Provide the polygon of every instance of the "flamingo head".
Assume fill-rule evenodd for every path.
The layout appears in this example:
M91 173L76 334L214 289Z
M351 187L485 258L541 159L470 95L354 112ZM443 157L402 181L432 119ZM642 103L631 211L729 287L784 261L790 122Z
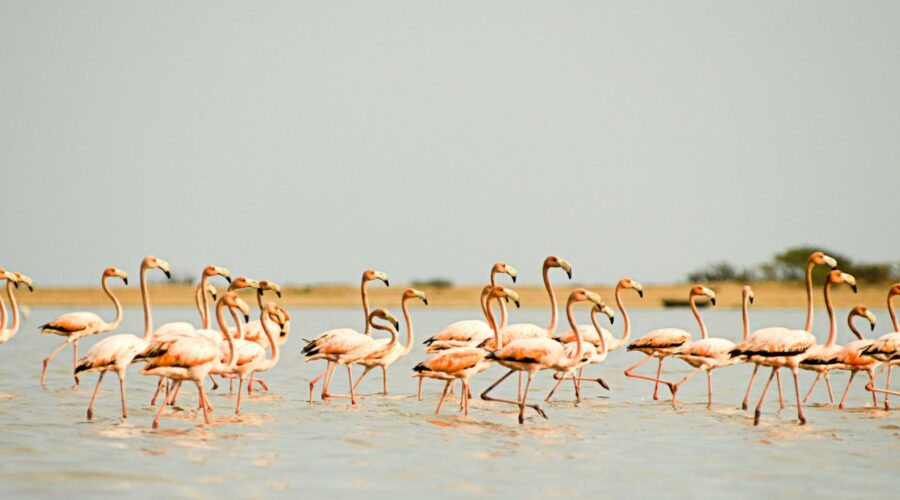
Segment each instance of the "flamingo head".
M205 291L209 294L213 301L217 301L217 291L215 287L211 284L207 282Z
M279 298L283 297L282 296L282 291L280 285L274 282L267 280L262 280L258 282L259 285L258 292L261 296L265 290L274 291Z
M555 255L551 255L546 258L544 262L544 268L550 268L554 267L563 269L567 274L568 278L571 279L572 277L572 269L571 264L567 261Z
M243 314L245 322L249 321L249 314L250 310L248 304L238 296L235 292L227 291L220 300L223 305L228 307L233 310L238 309Z
M154 256L146 256L142 261L141 265L142 269L153 269L157 268L163 271L167 278L171 279L171 271L170 266L168 262L162 259L158 258Z
M391 313L381 307L372 311L369 315L368 319L370 324L374 326L378 326L374 322L375 319L381 319L387 321L392 325L395 330L399 330L399 322Z
M644 294L643 290L643 286L638 282L626 277L620 280L617 286L626 289L634 289L638 294L642 299Z
M836 284L845 283L849 285L855 294L858 291L855 277L847 273L845 273L839 270L832 270L828 275L827 279L827 283L832 284Z
M363 272L363 282L372 281L377 279L385 283L386 286L389 287L389 282L388 275L382 272L371 269L368 269Z
M748 300L750 304L752 304L754 300L754 293L752 289L749 285L746 285L742 287L742 298Z
M222 277L226 279L230 284L231 280L231 275L229 270L225 268L213 265L209 265L204 268L203 275L206 277L212 277L217 275Z
M17 272L13 272L12 275L15 281L14 283L17 288L19 283L23 284L28 288L31 293L34 289L33 282L31 278L21 273Z
M104 270L103 276L104 278L113 277L121 278L126 286L128 284L128 278L127 273L119 269L113 267L109 267Z
M888 297L889 299L895 296L900 295L900 283L894 283L890 288L888 293Z
M837 260L823 253L819 251L812 253L807 261L816 265L826 265L833 269L837 269L838 265Z
M850 311L849 315L850 321L854 316L865 317L869 322L871 331L874 331L877 321L876 316L864 305L857 305Z
M234 278L231 283L227 289L230 292L234 291L248 288L255 289L259 289L260 287L259 281L249 278L245 276L239 276Z
M412 288L408 288L403 292L402 300L407 300L417 298L423 301L424 305L428 305L427 297L425 293L419 290Z
M517 270L512 266L505 263L501 261L496 263L493 267L492 272L503 273L509 275L513 283L516 283L517 277Z
M17 286L17 283L14 277L11 273L7 271L3 268L0 268L0 280L6 280L10 281L15 285Z
M595 305L592 309L592 313L600 313L604 314L609 318L610 324L614 324L615 315L615 311L604 303L598 304L600 305Z
M519 294L511 289L499 285L490 287L489 296L501 299L512 300L515 304L518 309L520 307Z
M570 293L568 301L570 304L574 302L580 302L589 301L593 303L598 306L602 305L602 300L600 296L596 293L586 289L582 288L576 288Z
M701 285L695 285L690 289L689 297L701 296L705 296L709 298L712 305L715 306L716 304L716 293L712 290L708 288Z

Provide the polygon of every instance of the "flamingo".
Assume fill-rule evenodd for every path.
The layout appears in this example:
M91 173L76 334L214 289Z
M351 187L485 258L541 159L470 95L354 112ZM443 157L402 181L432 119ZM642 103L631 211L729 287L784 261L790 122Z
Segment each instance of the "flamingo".
M614 319L614 311L603 303L598 306L593 307L591 311L591 319L593 327L593 336L596 340L596 344L585 339L584 332L591 331L583 325L579 325L579 334L582 335L582 340L589 343L594 349L593 354L582 363L573 368L572 376L568 376L564 373L558 373L554 375L557 379L557 383L548 394L544 400L545 402L549 402L553 395L561 384L566 379L572 379L574 383L576 398L577 403L581 401L580 390L580 381L585 380L595 380L608 390L609 388L601 378L591 379L585 379L580 376L587 364L598 364L604 362L608 355L608 349L607 336L612 337L611 333L602 328L597 319L597 313L604 313L612 323ZM574 341L562 342L558 336L553 339L572 347ZM574 375L574 369L577 369L579 375Z
M319 359L326 359L332 367L341 364L347 367L350 391L351 404L357 404L350 366L371 354L391 349L397 341L397 330L400 324L390 313L383 309L376 309L370 313L368 322L377 329L391 331L391 340L386 345L375 340L370 336L346 328L331 330L308 342L302 351L305 356L307 362ZM376 318L386 320L393 324L394 329L373 323ZM323 400L328 397L344 397L340 395L334 395L323 392ZM310 382L310 402L312 402L314 383Z
M551 255L545 259L542 268L542 275L544 284L550 298L551 317L550 324L545 328L535 324L523 323L509 325L501 330L499 336L503 343L497 341L497 336L485 340L481 346L491 352L502 345L506 345L515 340L527 338L552 338L558 323L558 305L555 293L549 279L549 269L554 268L562 268L570 280L572 276L571 264L558 256ZM481 394L481 399L488 399L489 392L500 382L498 381ZM522 371L519 371L519 398L522 399Z
M407 335L406 342L401 345L395 341L390 349L378 350L360 360L357 364L364 366L364 371L357 379L355 389L369 372L377 366L380 366L383 372L383 395L388 395L387 372L387 368L399 359L408 355L412 347L413 341L413 330L411 318L408 308L407 301L411 299L420 299L427 307L428 301L425 293L413 288L407 288L402 295L401 303L401 307L405 320L407 328ZM388 339L381 339L375 342L384 343L388 343Z
M816 265L826 265L833 270L837 269L838 264L837 260L819 251L811 253L807 261L805 273L805 278L807 301L807 312L804 330L810 333L812 332L814 308L812 274ZM758 371L761 364L756 361L760 360L749 359L744 361L754 362L754 369L751 375L741 406L745 411L748 407L749 397ZM759 331L760 335L785 335L791 330L783 327L770 327ZM780 409L785 409L780 372L776 371L775 374L779 398Z
M221 360L222 351L218 345L204 336L194 335L174 335L163 339L153 339L139 357L148 361L140 374L164 377L173 380L175 385L159 408L151 428L157 429L163 411L174 397L180 384L187 380L193 381L198 389L205 423L210 424L209 413L210 407L204 391L203 381L212 370L223 371L229 367L233 368L238 358L234 349L230 348L226 363ZM249 307L233 292L226 292L219 300L216 307L216 315L220 330L229 347L233 346L233 341L228 332L222 309L227 306L231 312L235 323L239 324L238 310L248 319Z
M889 395L900 395L895 391L891 391L891 371L894 365L900 364L900 326L893 304L893 298L900 295L900 283L896 283L889 288L887 304L894 331L882 336L860 352L864 355L870 356L886 365L887 373L885 390L874 388L874 380L870 380L866 385L866 389L873 393L878 392L885 394L884 408L889 411L891 407L889 400Z
M762 406L771 383L778 370L782 368L789 368L793 374L798 413L798 419L801 426L807 422L802 409L799 389L798 372L800 362L806 357L807 353L816 343L815 337L809 332L805 330L789 330L784 328L777 327L758 330L736 346L730 353L734 358L745 357L757 365L772 367L772 372L763 390L754 415L754 425L759 425ZM837 270L833 270L829 274L826 283L846 283L856 290L855 277Z
M232 283L229 270L215 265L208 265L202 270L200 281L195 291L195 300L201 321L201 328L206 329L210 329L209 306L207 294L215 296L215 288L209 289L213 286L209 283L209 279L214 276L220 276L226 279L229 284ZM179 321L175 322L166 323L157 328L153 333L154 336L175 333L184 333L189 334L197 329L194 325L188 322Z
M369 318L369 304L367 292L367 283L377 279L383 281L389 288L389 283L388 276L382 272L368 269L363 272L360 287L365 318L364 335L371 336L371 328ZM326 359L327 362L325 370L310 381L310 397L309 402L312 403L313 399L312 395L315 385L321 378L325 377L321 396L323 400L329 397L328 389L335 365L331 355L323 353L314 359ZM307 354L307 348L312 349L317 345L327 343L332 336L341 336L357 332L351 329L341 328L324 332L312 340L307 340L307 344L302 351L303 354ZM310 361L308 356L306 362Z
M539 405L527 405L527 398L530 386L537 372L546 368L565 373L569 372L595 354L593 346L583 341L574 318L573 309L576 302L590 301L597 305L602 303L600 296L595 293L579 287L570 293L566 308L567 317L572 328L576 333L576 343L563 345L549 337L540 337L520 338L504 345L501 333L496 331L495 338L498 348L488 354L487 359L494 361L509 369L509 372L491 386L482 395L482 399L517 404L519 408L519 423L524 424L524 409L530 406L545 418L548 418ZM518 401L506 400L486 397L487 393L515 371L527 372L528 376L524 391Z
M92 420L95 403L105 374L109 371L115 372L118 376L120 388L122 412L122 418L127 420L126 387L126 378L127 368L138 354L144 351L148 345L153 332L152 323L152 316L146 279L147 270L161 268L161 260L149 255L143 259L140 268L140 286L144 317L144 334L142 338L132 334L119 334L106 337L92 347L88 352L86 356L79 360L75 370L76 375L83 372L99 372L98 379L87 409L87 420Z
M0 269L0 280L7 280L6 289L7 295L10 301L10 307L12 319L12 325L7 330L6 326L7 318L5 304L0 296L0 346L13 338L19 330L20 323L19 318L19 308L13 288L18 288L19 283L23 283L28 287L30 291L33 291L33 283L29 277L17 272L8 272L4 269Z
M660 377L664 358L674 354L678 349L691 342L692 338L690 333L684 330L675 328L666 328L655 330L636 340L627 346L627 351L637 351L646 354L645 358L625 370L625 376L637 378L656 382L653 397L654 401L658 399L658 384L662 382L667 383L674 396L674 384L662 381ZM696 297L705 296L709 298L711 303L715 306L715 292L700 285L695 285L690 289L689 296L690 306L701 330L702 339L707 337L706 329L696 305ZM656 378L632 373L638 367L654 357L658 359L658 368Z
M614 351L626 346L630 335L630 322L628 314L621 298L621 290L626 289L634 289L638 294L643 299L643 288L641 284L627 277L618 282L615 289L615 297L618 310L622 314L624 323L624 330L621 338L615 338L608 329L600 328L607 347L608 352ZM596 330L584 325L581 332L583 340L591 343L596 347L600 347L600 336L596 334ZM559 341L565 343L574 342L574 333L570 330L553 336ZM578 382L587 381L595 381L608 390L608 386L600 377L592 378L583 378L583 366L579 371L577 377ZM612 323L614 315L608 315ZM548 397L552 396L552 392Z
M721 338L709 338L699 314L698 319L701 326L701 339L684 345L675 350L673 356L680 358L695 368L692 372L673 385L672 404L675 408L677 391L686 381L704 369L707 374L708 397L707 408L711 410L713 401L712 380L712 370L718 368L732 365L738 361L730 356L730 352L735 346L734 342ZM745 339L749 332L749 318L748 310L754 299L754 295L751 287L745 285L742 289L742 303L743 335Z
M235 409L235 414L240 414L244 379L262 365L266 358L264 347L257 343L248 341L242 338L242 326L239 320L235 317L235 327L238 333L234 339L222 323L222 334L228 338L226 343L218 339L216 343L221 351L220 355L222 362L210 371L215 374L234 378L236 376L239 380ZM245 312L245 321L250 320ZM262 292L260 288L258 295Z
M824 286L825 303L829 318L829 334L824 344L815 345L808 350L804 359L800 361L799 367L804 370L815 371L817 375L804 398L803 403L808 401L820 377L824 377L828 392L830 404L835 402L830 382L829 373L835 366L837 362L837 356L843 347L836 344L837 325L834 309L831 298L831 288L834 275L830 274Z
M67 338L64 342L50 353L43 361L43 367L41 377L41 385L46 387L45 381L50 361L63 349L69 344L73 344L73 367L77 366L78 358L78 342L81 338L114 330L119 326L122 320L122 306L118 299L109 288L107 280L111 277L121 278L127 286L127 273L118 269L111 267L104 269L101 279L101 285L103 290L113 303L115 308L115 317L112 323L107 323L97 314L90 312L82 312L66 313L39 327L41 333L58 335ZM168 263L161 261L165 267L161 267L166 275L170 277ZM75 386L79 385L79 377L74 374Z
M248 395L252 395L250 388L254 380L253 376L259 372L269 371L277 365L280 357L280 351L279 347L281 344L280 340L276 342L272 333L272 329L270 325L270 321L266 320L266 316L277 316L284 310L274 302L266 302L262 309L260 319L260 323L263 331L269 344L272 354L270 358L265 358L257 362L248 385ZM257 377L255 380L262 383L263 387L268 389L263 380ZM261 296L264 289L262 286L257 294Z
M242 335L243 339L257 344L265 350L269 346L266 331L266 327L271 332L277 329L278 333L277 344L282 345L287 341L290 327L290 316L286 310L274 303L265 306L262 300L263 292L267 290L272 291L280 298L282 294L280 285L270 280L260 280L257 292L257 301L260 312L260 320L254 320L244 325ZM251 372L248 384L248 396L252 395L252 386L255 381L265 390L269 390L265 380L255 377L256 372L270 370L274 364L264 370L255 369ZM236 329L228 331L234 338L240 338Z
M854 378L859 371L866 371L869 376L870 383L875 377L874 370L880 363L877 359L861 353L862 350L874 343L875 339L865 339L853 323L853 317L865 317L869 322L871 330L874 330L877 320L874 314L864 305L858 305L850 311L847 321L850 329L858 339L847 344L836 356L836 368L850 371L850 377L839 404L839 409L844 409L846 400ZM876 394L872 392L873 404L876 409L878 405Z
M435 356L416 365L413 369L420 381L425 377L446 381L444 390L436 408L435 414L440 414L440 410L453 381L460 380L463 386L461 394L461 405L466 416L469 414L470 386L471 377L486 370L493 362L487 359L488 351L480 347L468 345L464 346L453 347L439 351ZM489 286L487 292L483 294L483 308L488 322L499 337L499 329L496 324L492 312L487 312L488 302L488 296L491 295L495 298L511 299L519 308L519 298L517 292L501 286Z

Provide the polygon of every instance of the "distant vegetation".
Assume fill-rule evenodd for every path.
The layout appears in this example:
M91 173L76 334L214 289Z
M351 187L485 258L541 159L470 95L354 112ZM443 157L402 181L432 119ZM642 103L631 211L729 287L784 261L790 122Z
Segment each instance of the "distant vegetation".
M453 283L450 279L444 278L432 278L425 280L416 280L411 283L412 286L418 288L427 288L448 289L453 287Z
M812 252L819 250L838 260L840 269L853 275L860 280L868 282L881 282L900 281L900 265L893 263L873 263L855 262L845 255L821 247L803 246L795 246L775 255L770 261L751 267L741 268L726 261L715 262L686 275L690 282L709 282L732 281L748 282L761 280L787 282L802 281L805 277L806 262ZM814 279L821 280L827 270L819 266L815 271Z

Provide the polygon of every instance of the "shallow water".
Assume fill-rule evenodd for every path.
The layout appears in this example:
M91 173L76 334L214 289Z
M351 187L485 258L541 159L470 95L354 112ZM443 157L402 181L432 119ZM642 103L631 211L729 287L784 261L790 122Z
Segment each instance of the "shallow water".
M322 362L305 364L299 354L302 341L326 329L341 326L361 327L362 313L355 309L294 310L292 333L276 369L264 375L271 391L243 401L243 415L236 417L226 385L211 394L214 425L202 426L194 388L186 388L176 410L165 413L159 431L149 429L154 410L147 404L156 385L135 367L128 373L129 420L121 423L116 377L106 377L93 422L87 424L84 412L97 375L85 374L80 387L71 391L71 349L63 350L52 363L46 391L39 384L41 359L61 341L59 337L36 334L35 326L65 311L37 308L18 336L0 348L0 496L70 494L110 497L121 495L199 497L228 496L253 497L295 494L448 497L491 494L526 496L658 494L681 497L734 495L742 497L807 495L891 497L900 457L900 421L896 412L874 411L860 375L852 391L847 412L830 405L809 405L807 426L797 427L790 375L785 378L786 409L777 416L777 399L772 389L760 427L752 427L752 414L737 409L752 368L739 365L714 372L715 407L706 410L706 377L698 375L679 390L679 406L673 410L661 388L662 401L651 400L651 383L623 377L622 371L642 355L615 351L604 365L589 367L587 374L602 374L612 390L585 383L583 403L575 406L570 383L562 386L555 402L545 405L549 421L529 411L525 425L517 425L514 407L473 399L470 418L460 417L451 399L440 417L432 415L440 387L436 381L427 381L425 401L417 401L411 367L423 358L420 341L452 321L477 317L476 311L416 307L413 312L416 339L414 352L389 370L390 396L371 395L352 408L344 398L308 404L308 381L325 366ZM631 311L636 334L666 325L696 330L688 309ZM736 340L740 335L740 310L704 310L711 334ZM803 311L757 310L750 315L754 326L802 325ZM155 323L195 318L187 309L155 308ZM530 401L538 402L552 385L548 371L534 381ZM122 332L140 332L142 320L139 309L127 309ZM514 321L547 323L546 310L515 311ZM663 366L668 379L684 376L691 367L672 359ZM472 382L476 393L504 372L496 366ZM381 389L380 372L372 372L360 389L366 395ZM335 374L334 392L346 391L346 371ZM832 376L838 398L848 378L844 372ZM515 383L507 382L499 393L514 396ZM82 356L99 337L80 341ZM838 343L850 341L842 318ZM813 375L801 372L801 389L807 389ZM827 402L823 383L812 401ZM824 315L817 316L818 333L828 326ZM766 374L762 371L753 394L757 398ZM655 362L646 363L644 374L655 372ZM580 310L578 319L587 322L586 310Z

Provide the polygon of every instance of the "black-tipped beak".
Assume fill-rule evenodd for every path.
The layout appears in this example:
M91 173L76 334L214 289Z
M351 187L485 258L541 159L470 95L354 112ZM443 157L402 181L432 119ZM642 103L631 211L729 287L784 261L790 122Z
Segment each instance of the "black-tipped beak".
M428 305L428 302L427 298L424 298L422 299L424 304L427 305Z
M609 317L610 324L614 324L615 322L615 317L613 316L614 317Z
M832 270L837 270L838 268L837 264L833 265L831 267Z
M715 298L711 298L710 301L713 306L717 305L716 304L716 300Z
M233 280L229 277L231 276L226 276L225 278L228 283L230 284L232 281Z
M171 275L170 271L166 270L164 270L164 274L166 275L167 279L171 279Z
M217 295L216 293L212 293L211 295L212 299L214 302L217 301Z
M754 298L752 297L749 298L749 303L752 304L754 303Z
M567 273L568 278L571 279L572 277L572 271L570 270L568 270Z
M33 292L34 289L32 285L27 285L30 292Z
M249 322L249 314L245 314L243 315L244 317L245 323L248 322Z
M517 300L514 302L516 306L516 308L520 308L520 302Z
M875 325L876 324L870 323L870 331L874 331Z
M385 279L384 282L386 287L390 287L389 280Z
M512 278L512 282L515 283L516 283L517 277L515 276L510 277Z
M125 278L123 278L124 283L127 287L128 283L128 279L126 276Z
M10 280L13 284L16 289L18 289L19 283L15 281Z
M257 289L257 295L259 296L263 296L264 292L265 291L261 288Z
M851 285L851 288L854 293L857 293L858 291L857 286L855 285Z
M276 295L279 299L280 297L281 299L282 295L281 291L276 291Z
M643 290L639 290L637 291L638 293L640 298L643 298L644 294Z
M400 327L399 321L394 321L392 323L395 329L399 331Z

